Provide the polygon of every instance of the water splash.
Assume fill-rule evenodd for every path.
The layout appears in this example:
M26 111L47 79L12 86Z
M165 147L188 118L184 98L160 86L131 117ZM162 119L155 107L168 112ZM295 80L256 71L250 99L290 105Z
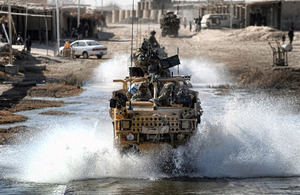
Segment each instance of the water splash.
M128 59L130 55L126 54L120 54L118 55L117 55L113 58L100 64L98 68L96 69L92 79L89 81L92 83L113 83L111 82L115 79L124 79L126 75L127 77L128 75Z
M68 116L63 124L61 120L53 121L44 127L41 132L30 136L27 140L17 145L2 147L0 151L0 174L2 178L12 178L21 181L56 183L65 183L70 181L88 178L117 177L154 179L164 177L183 176L206 177L246 177L269 176L284 176L299 175L300 171L299 158L300 149L299 115L291 113L292 106L283 101L279 101L263 95L256 96L243 94L244 97L231 98L224 104L224 97L205 99L214 102L204 104L206 111L214 108L215 112L205 111L203 123L199 126L199 130L188 145L173 149L166 147L159 151L154 151L142 156L133 155L127 156L121 156L113 146L113 135L111 122L106 109L99 110L101 116L96 123L91 124L89 119ZM83 93L80 97L88 96L87 100L94 103L94 107L106 105L110 95L104 85L113 79L124 78L127 72L124 64L127 60L127 55L119 56L100 65L96 72L96 76L91 85L99 83L102 87L88 88L96 91ZM205 69L199 69L200 60L182 60L182 73L194 75L194 81L199 83L226 82L226 76L222 76L222 71L209 64L204 63ZM86 116L86 109L91 109L90 104L84 109L82 104L79 115ZM216 75L210 77L205 78L205 75ZM98 117L91 113L90 117ZM111 72L112 68L119 71ZM195 70L197 74L190 72Z
M189 75L193 76L191 82L194 84L199 84L216 85L223 84L231 82L228 74L224 65L224 64L219 63L215 63L206 59L198 57L199 58L187 59L181 59L181 63L179 66L181 76L182 75ZM174 67L170 70L176 75L178 71L178 67Z
M300 117L289 112L294 107L288 107L285 101L279 102L267 97L263 95L256 98L250 97L243 99L236 98L228 102L225 106L225 114L219 117L209 116L211 119L205 121L201 126L198 133L184 150L185 157L181 163L190 168L195 176L220 177L252 177L275 176L275 177L300 175L299 155L300 149L300 133L299 129L300 123Z

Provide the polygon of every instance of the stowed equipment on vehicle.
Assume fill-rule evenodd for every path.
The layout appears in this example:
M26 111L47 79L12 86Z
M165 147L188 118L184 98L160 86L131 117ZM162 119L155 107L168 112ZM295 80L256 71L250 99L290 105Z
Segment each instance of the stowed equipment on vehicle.
M161 56L154 50L148 44L146 48L139 48L144 50L143 54L136 52L135 67L129 67L130 75L123 80L113 80L123 84L123 88L113 92L110 102L110 115L113 120L113 124L115 141L116 146L120 151L127 152L131 150L138 151L150 150L154 147L164 143L170 144L174 147L187 143L196 130L201 120L202 110L197 92L193 90L190 81L190 76L174 76L170 74L169 68L181 63L177 55L171 57ZM142 60L146 63L141 64Z

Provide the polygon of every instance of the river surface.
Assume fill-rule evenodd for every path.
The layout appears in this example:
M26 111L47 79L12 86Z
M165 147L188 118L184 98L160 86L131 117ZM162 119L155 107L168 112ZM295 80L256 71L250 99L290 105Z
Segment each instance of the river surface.
M18 144L0 146L0 194L300 194L300 116L293 104L293 97L288 98L272 97L262 92L252 93L241 90L229 90L218 87L210 87L231 84L226 72L221 64L215 64L203 59L190 59L182 60L181 74L192 75L192 81L195 90L199 91L204 113L197 132L186 146L182 146L176 149L171 149L166 146L160 151L147 154L140 156L136 155L122 156L113 148L113 139L112 122L108 114L111 92L122 86L111 83L112 79L124 78L127 71L126 63L127 59L125 55L107 61L101 64L90 81L85 84L85 92L76 97L64 98L66 105L62 107L19 112L29 117L28 121L19 125L31 126L35 134L25 135ZM69 111L70 115L62 116L41 115L40 113L49 110ZM173 165L171 170L169 163Z

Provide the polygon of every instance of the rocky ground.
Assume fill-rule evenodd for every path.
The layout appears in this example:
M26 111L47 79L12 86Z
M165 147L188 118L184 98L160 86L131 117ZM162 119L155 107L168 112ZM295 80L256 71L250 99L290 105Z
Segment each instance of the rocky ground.
M180 59L203 57L212 60L217 67L219 63L226 67L233 82L237 83L237 87L247 88L250 90L254 88L269 91L275 94L288 93L299 97L300 91L300 33L296 32L292 51L288 53L288 66L273 66L273 52L269 44L275 45L275 41L281 41L282 32L268 27L250 27L243 29L227 29L203 30L198 33L189 30L182 27L179 32L179 37L160 37L161 32L158 24L134 25L133 44L135 50L140 45L144 37L153 29L157 32L156 36L159 43L165 47L170 56L176 54L179 48ZM102 40L101 42L107 46L109 54L100 59L92 57L89 59L74 59L59 57L54 57L53 46L47 47L34 42L31 54L22 53L21 57L15 58L14 64L21 66L19 75L12 75L3 73L4 65L8 63L8 57L1 55L0 66L0 124L13 123L24 121L28 118L14 113L17 111L59 106L64 104L58 98L69 96L76 95L82 92L82 83L92 75L93 70L103 62L121 53L131 54L131 25L125 24L110 25L99 34ZM0 142L8 137L14 136L14 132L24 131L17 124L15 128L5 129L0 129ZM32 100L30 97L56 97L58 101ZM13 46L20 52L22 51L22 46ZM67 113L53 113L42 113L45 114L69 114Z

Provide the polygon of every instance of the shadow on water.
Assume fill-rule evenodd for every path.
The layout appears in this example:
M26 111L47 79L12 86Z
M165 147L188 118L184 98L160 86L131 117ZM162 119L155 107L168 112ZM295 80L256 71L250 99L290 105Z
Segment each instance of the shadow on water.
M6 83L11 83L13 87L8 90L3 92L0 97L0 110L9 109L14 105L18 104L18 103L26 97L28 92L32 87L45 82L46 79L43 73L44 68L42 67L44 66L37 66L43 62L42 58L38 58L33 56L30 54L23 54L24 58L16 59L13 63L13 65L15 65L19 66L19 72L21 72L21 75L20 73L11 80L13 81L6 81Z

